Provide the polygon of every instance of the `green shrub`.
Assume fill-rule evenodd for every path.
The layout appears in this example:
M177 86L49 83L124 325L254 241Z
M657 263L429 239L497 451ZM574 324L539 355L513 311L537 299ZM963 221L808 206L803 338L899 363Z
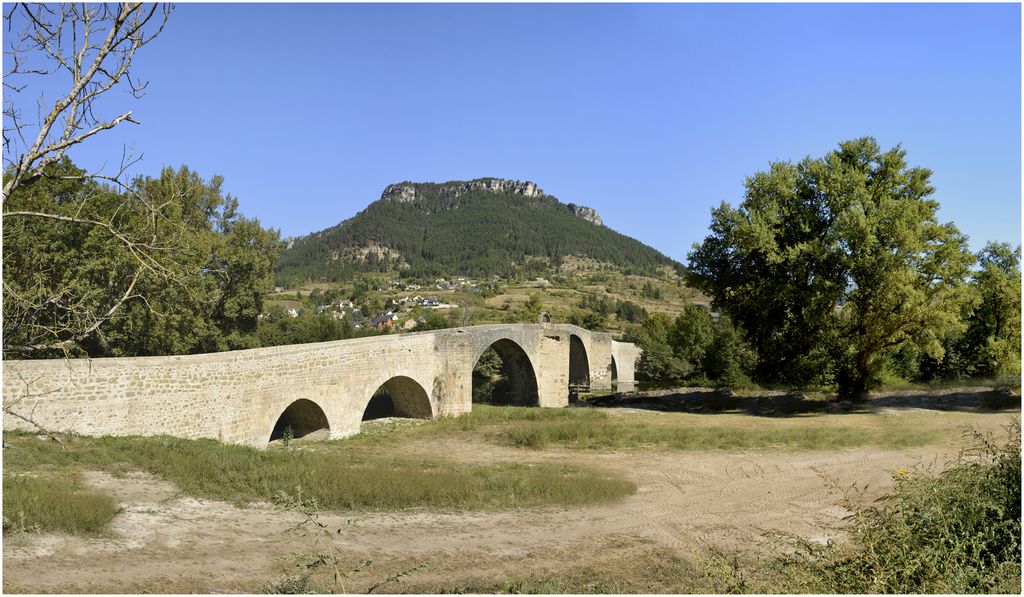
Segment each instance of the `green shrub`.
M852 505L852 541L850 546L830 545L823 548L805 547L807 557L797 561L797 569L807 573L805 590L817 592L870 593L1019 593L1021 580L1021 479L1020 424L1016 422L1009 428L1009 439L1000 447L989 438L973 432L975 447L963 453L957 463L937 476L919 475L913 472L896 471L896 489L874 506Z

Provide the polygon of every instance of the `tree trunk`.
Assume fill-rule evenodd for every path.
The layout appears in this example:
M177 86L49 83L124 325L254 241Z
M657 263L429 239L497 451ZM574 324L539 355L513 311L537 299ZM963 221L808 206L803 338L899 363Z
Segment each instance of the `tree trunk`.
M838 378L838 392L841 398L853 401L865 401L868 397L868 393L870 377L870 371L869 367L870 353L864 352L857 355L856 364L852 367L841 373Z

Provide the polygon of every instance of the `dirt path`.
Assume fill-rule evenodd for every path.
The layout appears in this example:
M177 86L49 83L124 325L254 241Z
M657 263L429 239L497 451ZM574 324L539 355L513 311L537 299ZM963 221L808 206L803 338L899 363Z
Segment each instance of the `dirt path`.
M903 450L860 448L829 452L760 451L754 452L596 451L574 450L528 451L454 439L404 445L403 451L480 461L522 460L564 462L619 471L638 485L638 493L617 504L590 508L458 513L419 511L390 514L324 515L321 519L333 529L342 528L338 541L347 565L368 558L374 563L348 581L346 591L362 591L398 572L426 562L426 569L417 572L417 580L439 582L490 574L554 569L565 562L594 557L610 547L626 549L638 545L662 546L686 553L704 542L730 549L755 550L768 530L783 531L821 542L840 535L832 527L843 517L842 496L829 488L828 477L844 488L856 483L871 498L890 488L893 471L923 463L939 466L958 451L956 442ZM183 496L170 484L139 473L120 478L93 472L87 482L117 497L123 507L108 538L84 538L48 535L6 542L4 553L4 585L7 592L249 592L292 569L287 555L310 551L313 540L284 533L302 517L263 504L244 508ZM994 430L1010 419L1006 413L971 417L973 422ZM934 413L956 427L961 414Z

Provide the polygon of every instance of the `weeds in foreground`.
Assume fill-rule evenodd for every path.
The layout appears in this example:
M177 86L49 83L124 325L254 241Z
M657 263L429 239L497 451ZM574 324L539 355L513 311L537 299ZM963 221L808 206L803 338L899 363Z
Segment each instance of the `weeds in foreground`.
M423 562L411 568L398 572L371 586L367 591L367 593L372 593L379 588L394 583L400 583L402 578L410 576L427 567L427 563Z
M333 592L348 593L345 580L368 569L374 561L366 558L356 567L346 571L341 570L340 550L336 544L336 538L343 534L344 528L333 529L320 519L320 507L315 499L303 499L301 488L294 495L281 491L275 497L275 501L282 511L297 513L303 518L286 532L304 538L312 538L312 544L309 551L297 555L296 565L298 569L296 574L289 575L261 587L260 592L276 594L303 594ZM373 593L376 589L392 583L396 583L426 567L426 563L422 562L411 568L394 574L371 586L366 593ZM334 584L328 587L316 582L313 577L323 568L330 572ZM354 520L347 520L346 526L354 525Z
M120 510L116 500L107 494L82 488L78 475L64 475L52 478L43 478L21 474L3 474L3 533L38 532L64 532L74 534L94 534L100 532L105 526Z
M294 495L281 491L277 493L274 500L282 511L300 514L303 519L285 532L304 538L312 538L312 544L309 552L298 554L298 572L263 586L260 591L266 593L289 594L324 593L323 588L314 582L312 577L320 569L327 568L332 575L334 592L347 593L344 580L355 574L363 571L372 564L372 560L367 559L354 569L342 573L335 537L343 532L341 528L333 530L320 519L320 509L316 499L304 499L300 488ZM350 525L354 522L350 520L346 523Z

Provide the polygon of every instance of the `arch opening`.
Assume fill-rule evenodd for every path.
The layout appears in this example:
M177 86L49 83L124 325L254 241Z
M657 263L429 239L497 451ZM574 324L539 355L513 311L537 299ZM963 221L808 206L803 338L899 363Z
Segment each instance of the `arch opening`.
M363 412L362 421L394 417L428 419L432 418L433 412L428 395L419 383L411 378L404 376L397 376L388 380L377 389L368 402Z
M611 383L613 388L617 387L618 383L618 378L617 367L614 355L612 355L611 358L610 371L610 375Z
M569 364L568 379L569 403L577 402L580 393L589 391L590 387L590 379L589 362L585 346L578 335L572 334L569 340Z
M478 358L474 365L472 380L472 397L473 403L500 405L539 406L539 397L537 379L531 362L525 351L514 340L502 339L491 344Z
M585 346L580 338L576 335L570 335L569 360L569 387L581 390L589 390L590 384L590 378L589 361Z
M322 430L329 433L329 425L326 415L319 405L307 399L298 399L290 404L281 414L275 423L269 441L273 441L288 438L301 438Z

